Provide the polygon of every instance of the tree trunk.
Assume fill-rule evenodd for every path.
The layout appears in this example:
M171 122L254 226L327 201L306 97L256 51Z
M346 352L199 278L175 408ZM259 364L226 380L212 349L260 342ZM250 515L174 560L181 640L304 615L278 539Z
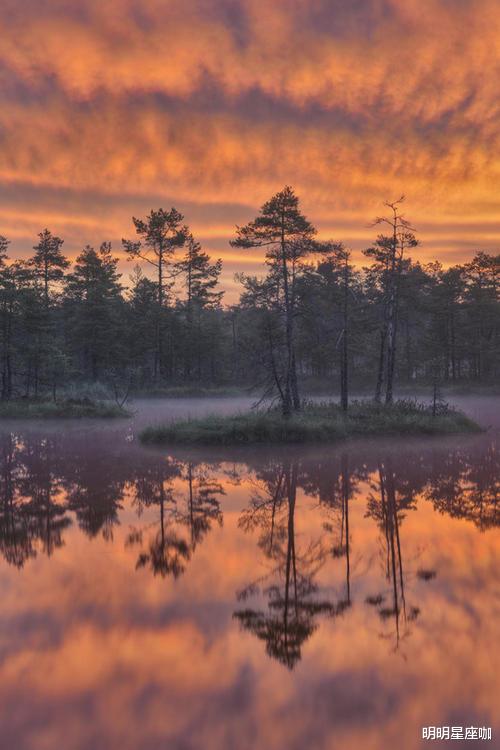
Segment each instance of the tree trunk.
M193 343L193 324L192 301L192 274L191 263L188 269L188 284L187 289L188 291L186 305L186 316L188 340L186 344L186 355L185 362L186 362L185 369L186 377L189 381L192 375Z
M395 282L393 281L389 299L387 337L387 374L385 404L391 404L393 400L393 383L395 363L396 339L396 326L397 322L396 315L396 295Z
M294 350L292 348L292 355L291 378L291 391L294 411L299 411L301 406L299 393L298 386L298 382L296 368L296 359Z
M385 349L387 330L385 324L380 333L380 342L379 357L378 370L375 394L375 401L380 404L381 398L384 372L385 360Z
M162 248L160 248L158 254L158 305L156 327L156 348L154 362L154 379L157 385L160 380L162 364L162 324L163 302L163 255Z
M296 497L296 466L286 467L286 482L287 488L288 510L287 549L285 579L284 614L285 651L288 652L288 615L290 595L289 593L291 573L293 570L294 584L294 595L295 611L297 616L297 583L296 574L294 517Z
M395 216L393 227L390 282L388 303L387 310L387 375L385 404L391 404L393 400L393 383L395 366L396 348L397 312L398 283L397 276L401 268L397 266L398 235L397 234L397 219Z
M283 279L285 303L285 329L287 356L287 366L285 384L283 406L282 404L283 415L286 417L290 416L292 408L292 378L293 356L293 324L290 303L288 276L288 271L286 259L286 251L284 235L284 228L282 234L281 246Z
M44 270L44 293L45 307L47 311L49 304L49 288L48 284L49 282L48 278L49 274L48 263L45 259Z
M455 317L453 309L450 315L450 333L451 355L451 363L452 377L452 381L455 382L457 373L456 370L456 346L455 323Z
M350 587L350 551L349 528L349 504L350 486L348 462L347 454L342 454L341 459L342 491L342 499L344 512L345 532L346 564L346 584L347 602L351 604Z
M341 362L341 406L344 412L348 410L348 286L349 284L347 259L345 262L344 275L344 287L343 310L343 332L342 339Z
M190 462L188 465L188 476L189 498L189 509L190 527L191 545L191 549L194 550L196 541L195 538L194 523L193 500L193 490L192 469L192 465Z
M407 314L405 322L405 339L406 361L406 379L408 383L411 382L413 371L411 344L410 325L408 316Z

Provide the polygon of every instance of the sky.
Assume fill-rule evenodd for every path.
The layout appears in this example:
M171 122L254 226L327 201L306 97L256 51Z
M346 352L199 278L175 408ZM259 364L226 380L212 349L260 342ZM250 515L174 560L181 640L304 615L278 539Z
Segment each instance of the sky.
M353 248L357 263L377 231L369 224L382 210L382 202L406 195L405 213L418 231L421 245L413 255L425 261L437 258L446 266L469 259L476 250L499 251L500 227L500 2L494 0L118 0L0 0L0 233L11 239L11 257L27 257L45 225L65 240L64 251L73 259L85 244L111 240L116 253L121 255L121 237L135 237L131 216L145 216L152 208L176 206L208 252L224 260L223 285L235 295L234 272L258 273L263 269L261 252L229 248L236 224L246 223L268 197L288 183L297 190L307 217L318 227L320 237L341 240ZM132 266L123 259L119 265L126 278Z

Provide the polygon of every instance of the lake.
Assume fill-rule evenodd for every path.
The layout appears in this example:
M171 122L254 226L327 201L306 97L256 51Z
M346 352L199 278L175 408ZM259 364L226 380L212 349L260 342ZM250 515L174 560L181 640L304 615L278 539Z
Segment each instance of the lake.
M139 401L134 420L101 422L3 422L0 426L0 747L12 750L306 750L448 747L450 743L421 741L422 726L492 727L493 742L454 740L452 747L499 746L500 659L498 646L500 605L499 399L462 397L451 399L490 429L484 434L441 438L357 440L331 446L286 448L163 450L142 447L137 440L137 429L146 424L183 415L235 411L251 402L244 399Z

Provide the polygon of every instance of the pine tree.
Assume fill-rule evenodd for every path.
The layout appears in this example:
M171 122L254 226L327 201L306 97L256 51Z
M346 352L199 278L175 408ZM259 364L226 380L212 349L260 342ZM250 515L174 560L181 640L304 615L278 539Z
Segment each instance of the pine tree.
M157 290L155 282L143 275L140 266L136 266L130 277L131 286L128 296L128 323L127 327L129 356L133 366L138 372L141 385L151 382L153 376L156 344L155 328L157 317Z
M35 254L29 262L35 272L35 277L42 282L45 304L48 309L50 298L50 282L54 282L61 281L64 276L64 272L70 265L68 260L62 253L61 248L64 241L51 233L47 228L38 234L39 240L38 244L34 246Z
M383 291L384 303L384 316L380 340L380 353L375 400L380 401L385 366L386 378L386 388L385 403L390 404L393 400L393 386L396 358L396 351L398 320L398 310L400 278L403 268L404 255L407 248L415 247L418 243L415 237L413 228L400 212L400 204L406 198L402 196L399 200L392 202L386 201L384 205L389 209L389 216L376 217L374 225L386 224L391 230L390 235L379 235L374 246L365 251L366 256L374 258L375 263L372 269L380 278L379 284Z
M130 259L139 258L147 262L155 268L157 276L157 309L156 332L156 347L154 365L154 379L159 380L163 366L163 332L164 306L168 299L168 294L172 286L171 269L175 249L184 245L188 232L187 228L182 224L184 217L173 207L169 212L161 208L156 211L152 210L145 220L133 217L133 222L137 233L141 239L138 241L122 240L123 247Z
M66 293L66 304L68 309L69 327L68 333L74 351L80 354L83 373L95 380L104 373L105 369L118 363L123 355L124 344L120 321L120 314L123 302L121 295L120 275L117 271L118 260L112 256L110 243L104 242L98 251L87 245L76 260L73 271L68 277Z
M262 206L258 217L244 226L236 228L236 239L230 242L233 247L245 248L266 247L266 262L269 268L269 275L275 278L279 289L285 331L286 351L286 366L285 381L282 388L282 409L285 416L290 415L292 408L297 411L301 408L297 377L296 352L296 334L295 330L297 279L301 272L303 261L318 246L314 239L316 230L299 209L299 199L291 187L287 186Z
M464 308L466 313L465 326L468 333L468 349L470 356L473 377L479 380L495 377L495 365L498 361L500 350L500 309L499 294L500 272L500 255L492 256L482 252L477 252L472 261L462 266L465 284L464 297Z
M8 257L7 253L10 242L6 237L0 235L0 308L2 343L2 379L1 396L2 400L6 400L10 398L12 391L12 363L11 356L12 334L12 309L13 305L11 276L6 261Z
M185 371L188 378L192 376L193 360L198 359L198 376L201 376L201 349L204 330L209 321L208 310L213 310L219 307L223 295L223 291L216 291L222 266L221 258L212 264L207 253L202 251L200 243L195 240L192 234L188 234L186 245L186 251L182 259L175 264L175 272L181 276L186 295L185 305L187 335L185 343Z

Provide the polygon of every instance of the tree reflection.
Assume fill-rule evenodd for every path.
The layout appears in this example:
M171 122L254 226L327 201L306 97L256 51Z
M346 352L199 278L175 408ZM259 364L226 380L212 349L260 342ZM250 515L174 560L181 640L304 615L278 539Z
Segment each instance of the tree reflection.
M19 449L17 438L9 433L1 436L0 447L1 498L0 509L0 550L7 562L21 569L27 560L36 556L28 515L24 511L22 500L19 490L20 474L20 464L17 460L17 454Z
M72 538L68 533L72 526L92 539L99 535L111 543L123 509L130 501L138 516L126 542L137 550L136 565L159 576L180 577L212 530L223 527L221 503L225 487L244 486L250 476L255 478L253 494L239 524L244 530L257 532L259 549L270 571L241 593L241 602L253 597L262 604L236 613L242 625L270 643L269 652L292 667L302 646L315 628L318 612L337 614L351 605L353 565L351 500L365 481L372 481L367 510L379 526L384 553L384 574L388 585L369 596L382 620L393 623L397 643L404 626L418 615L418 607L407 606L407 577L402 527L405 516L421 501L430 501L437 512L473 523L481 532L500 525L498 502L500 463L494 434L478 440L451 441L439 446L402 448L391 457L381 456L378 446L360 452L349 449L301 456L299 460L276 458L264 462L256 454L243 462L221 464L168 458L113 438L113 432L93 427L62 433L51 430L20 430L0 432L0 553L9 564L20 568L40 554L50 557ZM316 500L319 516L324 518L323 530L305 546L296 539L296 491ZM346 567L342 592L331 596L320 592L315 576L321 566L333 557ZM431 581L435 571L423 568L415 575L419 581Z
M334 559L345 559L345 596L338 601L336 610L341 611L351 606L351 539L349 522L350 500L354 491L354 481L351 475L348 456L345 452L341 454L339 470L333 472L330 492L327 501L323 503L331 513L333 512L336 518L336 524L324 523L324 529L337 537L331 548L331 554Z
M397 481L390 456L384 462L380 462L378 468L378 486L376 480L372 484L372 492L368 498L367 515L375 520L380 528L383 541L385 576L389 589L367 597L366 603L377 608L380 618L384 621L393 620L396 648L398 648L401 636L401 618L406 629L409 622L414 621L419 613L418 607L412 606L407 609L404 566L400 528L407 512L416 509L415 499L412 493L407 493L407 482L403 481L402 486L403 491L398 494L396 486ZM407 628L403 635L409 634Z
M483 450L472 455L459 450L442 455L435 456L428 473L428 481L423 491L423 495L432 502L436 510L452 517L465 519L472 522L482 531L500 525L499 497L500 493L500 459L496 441L490 441Z
M33 536L40 541L43 552L50 557L57 548L63 546L63 533L72 523L67 514L67 507L62 489L62 480L60 470L57 441L46 437L38 437L23 443L22 458L24 469L22 478L19 482L19 489L24 498L23 511L29 515Z
M177 512L175 518L177 522L187 527L189 534L189 543L190 549L193 554L197 546L210 531L214 522L222 528L223 518L219 498L225 494L222 484L214 479L207 468L203 466L195 467L191 461L183 465L181 477L184 482L183 498L177 504Z
M93 437L95 443L90 449L87 440L83 438L73 441L73 452L69 457L63 444L60 448L65 461L64 484L67 494L67 507L75 513L80 529L88 536L93 538L100 534L108 541L113 541L113 528L119 524L119 512L122 508L123 495L126 482L130 472L130 465L124 456L117 455L110 449L109 445L97 436Z
M54 441L49 438L25 440L11 433L0 435L0 464L1 484L0 507L0 549L7 562L21 569L27 560L36 556L39 549L49 557L55 550L63 545L63 533L71 524L61 493L61 480Z
M141 551L135 568L149 568L155 575L179 577L183 573L197 546L211 529L213 521L222 526L222 514L218 497L224 494L221 484L215 481L203 467L197 468L191 463L184 464L173 460L162 460L145 474L141 474L133 483L135 499L139 514L147 507L157 506L159 511L159 519L151 525L157 529L150 539L145 550ZM127 545L143 544L143 530L132 529L127 541Z
M222 513L219 499L225 492L216 477L212 466L181 462L140 451L109 448L109 435L104 432L82 430L65 437L56 432L0 433L0 552L7 562L20 568L40 551L49 557L64 544L65 534L75 519L80 530L91 539L101 533L105 540L111 541L126 497L131 495L139 517L146 508L158 510L158 518L145 528L132 529L127 543L143 546L137 562L137 567L148 567L156 575L181 575L195 550L214 526L222 526ZM143 539L153 528L155 532L143 543Z
M138 477L133 484L135 494L134 501L140 515L146 507L158 507L158 521L153 522L150 526L156 529L147 542L146 549L141 551L137 560L136 569L148 568L156 575L163 577L170 575L177 579L184 571L186 564L190 557L189 547L185 540L179 537L172 525L172 518L175 507L173 480L180 475L180 466L172 460L162 460ZM128 537L128 545L143 544L143 530L134 529Z
M322 595L314 578L325 561L327 549L320 540L311 543L302 551L297 551L295 522L298 470L297 462L285 462L266 471L261 479L261 486L253 495L249 506L240 519L240 526L247 531L260 527L259 545L272 566L271 571L238 593L238 600L243 602L262 593L262 598L267 599L267 608L260 609L247 607L236 611L233 616L240 621L243 628L251 632L266 643L266 652L292 670L300 659L302 646L317 628L316 617L321 613L332 613L335 609L333 603Z

